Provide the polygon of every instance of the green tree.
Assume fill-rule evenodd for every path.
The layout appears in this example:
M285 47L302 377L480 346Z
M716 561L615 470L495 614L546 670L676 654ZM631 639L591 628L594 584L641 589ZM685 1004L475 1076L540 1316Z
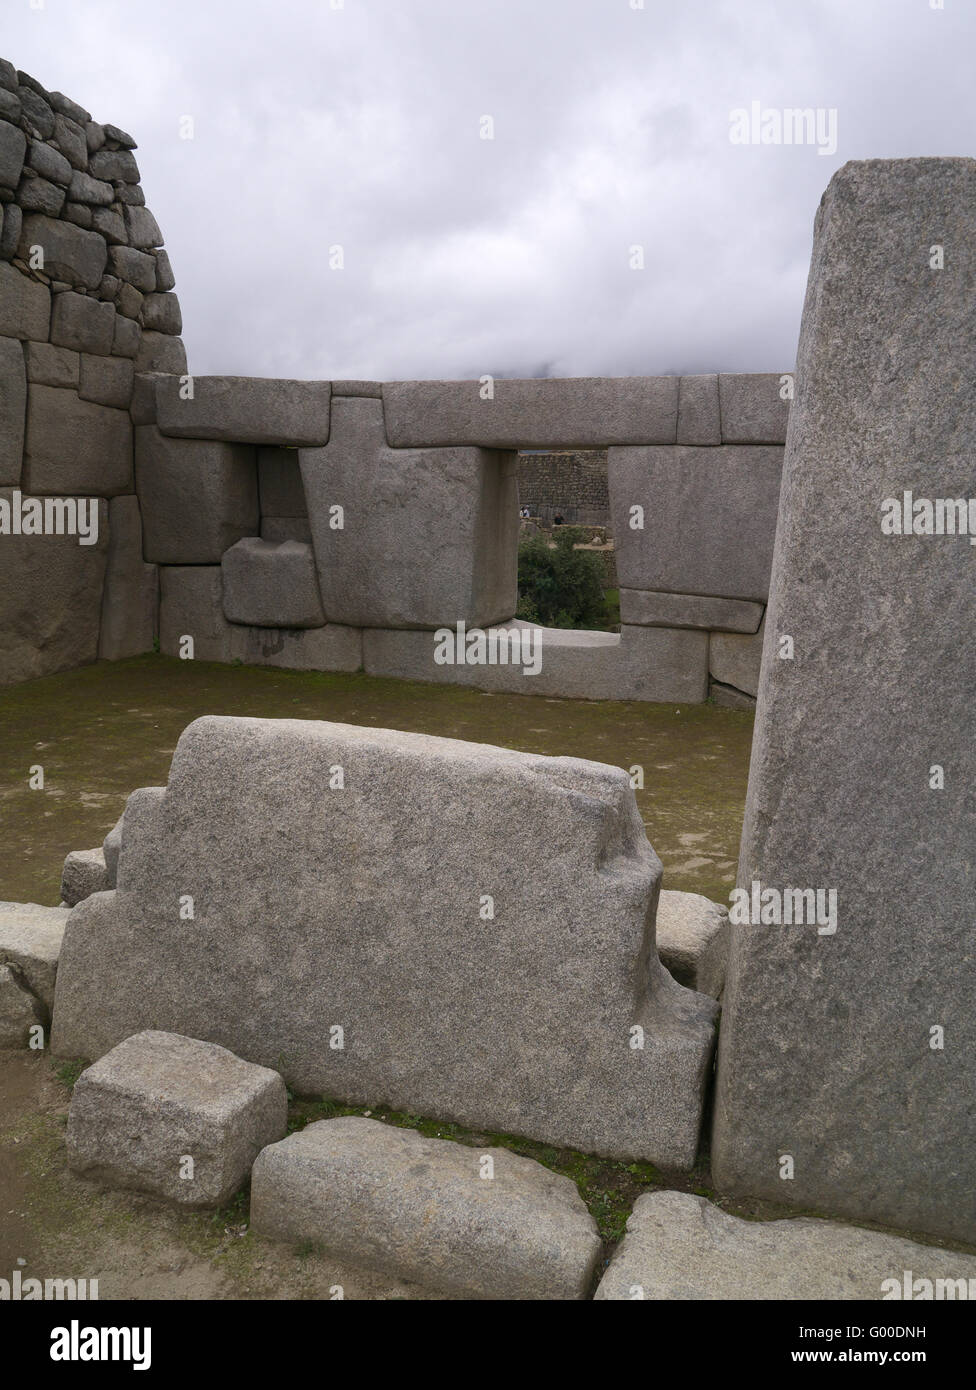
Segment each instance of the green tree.
M574 544L587 541L587 534L582 528L563 527L556 530L552 542L545 535L535 535L523 541L519 548L517 617L549 627L581 629L605 629L610 625L611 617L604 591L604 570L600 557L592 552L574 550Z

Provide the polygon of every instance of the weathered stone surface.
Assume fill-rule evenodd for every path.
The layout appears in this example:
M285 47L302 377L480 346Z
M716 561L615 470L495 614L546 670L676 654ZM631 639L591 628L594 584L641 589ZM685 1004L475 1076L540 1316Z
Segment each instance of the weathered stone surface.
M250 446L210 441L166 439L154 425L136 428L135 458L136 484L142 510L145 560L160 564L218 564L225 550L245 536L257 534L259 516L255 451Z
M715 681L709 681L709 699L717 705L725 707L743 710L754 710L756 706L756 698L734 688Z
M27 388L24 355L20 341L14 338L0 337L0 486L15 486L19 484L21 475Z
M18 96L21 102L23 115L42 139L47 139L54 135L54 114L49 104L40 93L25 85L18 87Z
M104 660L119 660L152 650L158 624L158 569L143 561L141 517L137 496L127 495L112 498L109 504L110 541L102 600L98 656Z
M157 416L161 433L176 437L219 440L268 445L321 445L329 440L331 383L254 378L197 376L193 378L193 399L182 399L179 382L160 382L157 386Z
M132 399L130 405L130 412L134 425L155 424L155 373L140 373L136 370Z
M862 1228L812 1218L766 1221L744 1220L723 1211L703 1197L683 1192L648 1192L638 1198L627 1223L626 1234L595 1294L596 1300L877 1300L909 1297L971 1298L976 1287L976 1258ZM913 1280L931 1281L927 1294L923 1282L912 1293ZM945 1284L936 1294L935 1280L951 1281L951 1292Z
M66 199L66 192L64 187L53 183L35 174L30 170L25 168L23 179L17 190L17 200L23 211L44 216L48 219L57 219L60 215Z
M131 320L116 313L112 344L112 352L114 356L127 358L131 360L138 356L142 334L138 324Z
M8 261L17 253L22 225L22 212L19 206L13 203L4 204L0 221L0 260Z
M785 444L791 401L781 398L781 390L785 389L783 379L786 374L777 373L719 374L719 387L722 441L726 443L751 444Z
M102 148L105 144L106 140L104 128L100 123L90 121L85 124L86 142L90 154Z
M44 1022L38 1002L28 990L24 989L17 977L8 966L0 964L0 1048L11 1048L26 1047L30 1040L32 1028Z
M108 884L109 888L116 888L118 864L121 849L122 833L124 818L124 811L104 839L102 849L105 862Z
M91 114L78 104L60 92L55 91L48 94L47 99L53 110L57 113L55 119L55 138L60 138L58 133L61 128L58 121L58 115L60 115L62 124L67 121L76 126L84 133L84 127L91 119Z
M46 343L27 342L24 354L28 381L53 387L77 389L80 381L80 353Z
M511 454L475 449L392 450L385 443L381 405L373 399L337 398L332 407L332 437L327 448L300 450L300 464L311 525L323 605L330 619L353 626L388 628L433 627L463 621L482 624L507 620L514 613L517 597L518 500L515 457ZM341 529L335 526L336 506L343 508Z
M19 123L22 107L18 96L4 88L0 87L0 117L15 126Z
M680 444L703 446L716 446L722 442L718 378L716 374L683 376L680 380L676 442Z
M116 182L113 187L118 202L132 206L145 206L145 195L143 190L139 185ZM158 254L165 254L163 251Z
M51 339L53 343L79 352L107 356L111 351L116 316L112 305L74 292L55 294L51 319Z
M133 320L138 320L141 314L142 304L145 297L131 285L121 281L116 300L116 307L119 314ZM148 350L146 354L147 360L149 355Z
M33 903L0 902L0 964L10 969L16 979L35 996L46 1012L45 1022L53 1006L57 966L67 915L66 909L41 906Z
M44 270L50 277L96 290L105 271L107 251L103 237L69 223L38 215L32 214L24 217L20 240L19 254L25 261L29 260L31 246L42 246L44 253Z
M70 184L72 176L72 168L65 156L51 146L39 140L31 140L26 161L41 177L65 188Z
M98 640L98 616L107 545L107 502L98 503L99 533L97 545L80 545L74 535L6 535L0 544L0 684L7 684L80 666L95 660ZM12 500L11 490L5 488L0 494L9 506Z
M98 495L104 498L133 490L132 426L127 412L84 401L73 391L31 384L29 388L24 463L24 491L35 495Z
M297 450L281 448L259 448L258 453L258 474L261 513L277 517L307 517L308 513Z
M104 127L105 133L108 139L122 146L127 149L136 148L136 142L134 138L122 129L111 123L106 123Z
M92 207L79 203L66 202L61 215L68 221L86 230L92 229L93 216ZM102 292L100 286L99 297L104 298ZM103 276L102 285L104 285L105 277Z
M60 891L61 901L69 908L97 892L106 891L113 886L108 880L103 849L99 847L87 850L69 852L64 861Z
M205 1208L222 1206L243 1184L259 1151L283 1137L287 1123L287 1092L279 1074L243 1061L223 1047L161 1031L144 1031L125 1040L82 1073L75 1085L69 1110L66 1139L69 1166L76 1172L105 1186L148 1192L185 1207ZM192 1159L192 1176L186 1176L186 1157Z
M176 284L168 253L161 247L156 253L155 259L156 277L155 289L163 293L172 290Z
M821 935L817 927L733 926L718 1083L713 1169L722 1188L976 1243L973 1173L976 971L972 902L972 849L976 839L972 713L976 652L972 642L974 552L966 536L884 533L884 499L971 497L976 419L973 343L976 272L976 163L969 158L850 162L834 176L819 210L802 326L768 622L772 637L792 635L796 656L763 663L738 883L836 890L836 935ZM935 240L953 250L942 271L929 268L929 248ZM794 1156L794 1180L779 1179L779 1154ZM944 770L944 788L933 791L935 765Z
M699 894L662 890L658 906L656 925L658 954L663 964L680 984L716 999L720 997L723 989L728 951L728 937L729 925L727 908Z
M229 623L223 615L221 566L199 564L188 566L162 565L159 570L160 592L159 635L162 654L178 657L183 656L183 644L186 637L193 638L193 658L199 660L229 662L242 659L245 630Z
M611 448L608 457L608 479L617 568L621 588L765 601L767 596L775 533L783 449L757 446L702 448L678 446L671 448ZM643 530L631 526L634 506L643 507Z
M18 188L26 154L27 142L23 132L14 126L4 121L0 123L0 185L13 189Z
M46 342L49 334L51 311L51 292L43 285L31 279L9 263L0 262L0 335Z
M135 157L127 150L118 150L112 151L102 148L92 154L89 163L91 174L96 178L109 182L118 181L137 184L141 181Z
M617 768L411 734L326 723L207 717L185 729L175 752L168 787L137 790L126 803L117 893L92 897L72 911L61 954L54 1017L56 1053L97 1057L151 1017L155 1024L219 1041L254 1061L273 1060L294 1090L362 1103L381 1095L394 1107L609 1155L640 1157L665 1167L686 1168L693 1160L712 1039L714 1003L677 985L656 960L653 925L661 868L645 837L627 773ZM181 894L193 897L198 928L188 933L180 916ZM330 1046L333 1025L343 1028L344 1047ZM343 769L343 788L329 790L337 765ZM643 1028L644 1049L633 1047L634 1026Z
M226 550L221 558L224 615L231 622L254 626L278 628L312 628L324 626L326 621L319 594L314 558L310 546L292 540L277 544L248 536Z
M529 674L524 664L437 664L435 632L363 629L363 665L368 674L431 682L460 684L491 691L588 699L617 699L697 703L706 699L708 634L687 630L624 626L621 633L538 628L518 620L500 626L496 631L533 630L540 634L541 666L536 674Z
M178 335L182 330L182 319L178 297L174 294L149 293L146 298L143 308L143 322L146 329L172 335Z
M310 1240L331 1253L363 1263L367 1268L476 1299L573 1300L587 1298L603 1248L596 1225L571 1179L555 1174L534 1161L501 1148L472 1148L355 1116L317 1122L262 1151L253 1166L250 1223L257 1234L295 1244ZM486 1158L492 1162L492 1177L485 1178Z
M261 539L276 542L295 540L310 545L312 541L311 527L307 517L275 516L262 515L260 529Z
M86 171L88 164L88 150L83 125L64 114L56 113L54 137L59 148L66 157L73 171Z
M96 207L92 214L92 228L97 232L110 244L125 244L127 235L122 217L118 212L111 208Z
M148 248L161 246L163 239L154 215L143 205L126 204L124 208L125 224L129 242L133 246L139 248ZM137 178L130 182L139 182Z
M641 590L621 589L620 594L621 621L628 624L751 633L757 632L764 610L762 604L739 600Z
M359 379L348 379L331 382L333 396L355 396L382 399L382 382Z
M133 387L134 371L132 361L119 357L106 357L82 354L80 362L80 379L79 394L82 399L127 410L130 402ZM113 319L117 319L113 312Z
M181 375L185 374L187 370L186 352L182 341L178 338L148 330L142 332L139 350L135 359L137 372L144 373L148 372ZM129 287L123 286L123 291L120 295L119 308L123 313L123 293Z
M284 669L334 671L356 671L362 668L362 630L330 622L324 627L303 629L299 628L276 629L257 627L234 627L236 651L242 661L250 665L267 665Z
M528 379L494 381L493 399L484 399L480 381L411 381L383 383L382 393L386 435L389 445L399 448L469 445L509 449L559 447L602 447L627 444L670 443L676 439L679 377L632 377L624 378Z
M108 206L115 200L111 184L94 178L82 171L76 171L72 176L68 189L68 197L72 202L90 205Z
M154 258L146 253L127 246L112 246L108 252L108 261L113 273L136 288L143 293L153 292L155 286L156 270Z
M758 692L765 631L765 622L754 635L749 636L724 632L712 632L709 646L709 669L711 677L724 685L733 687L754 697Z

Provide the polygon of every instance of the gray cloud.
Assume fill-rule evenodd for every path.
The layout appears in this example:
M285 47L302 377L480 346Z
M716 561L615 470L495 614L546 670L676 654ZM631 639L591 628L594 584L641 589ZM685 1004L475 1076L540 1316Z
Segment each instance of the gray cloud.
M329 0L169 0L165 8L139 0L49 0L37 11L25 0L5 0L4 57L136 135L146 197L162 226L176 273L192 370L262 375L399 377L783 369L792 366L816 206L832 172L849 158L972 153L976 95L971 76L976 14L958 0L937 11L925 0L801 0L787 7L772 0L706 0L633 9L630 0L347 0L334 10ZM838 150L826 158L809 146L732 145L728 113L754 101L766 108L837 108ZM343 246L344 269L329 269L329 247ZM494 118L494 140L478 138L483 116ZM180 118L193 116L194 139L180 139ZM633 246L643 247L644 270L629 268Z

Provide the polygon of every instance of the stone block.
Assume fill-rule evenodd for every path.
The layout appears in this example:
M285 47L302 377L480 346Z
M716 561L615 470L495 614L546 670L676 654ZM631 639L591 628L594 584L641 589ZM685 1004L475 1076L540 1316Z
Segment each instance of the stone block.
M68 852L63 865L60 891L61 901L69 908L97 892L103 892L112 887L108 880L103 848L99 847L87 850Z
M137 373L159 373L173 375L184 375L187 371L187 362L185 349L181 340L173 336L147 330L142 332L139 348L135 360ZM120 312L125 313L123 294L127 287L123 285L123 290L120 294L119 306ZM135 317L127 313L126 317Z
M82 354L80 364L80 379L79 394L82 399L127 410L129 406L133 389L134 371L132 361L119 357L106 357ZM113 319L118 323L118 317L113 313Z
M4 88L0 87L0 118L14 126L19 126L22 108L19 97Z
M221 560L224 615L230 622L252 626L276 628L313 628L325 626L325 622L311 546L292 541L277 544L248 536L224 552Z
M389 628L434 627L459 621L481 624L507 620L514 613L517 596L518 497L515 456L495 451L459 448L406 451L390 449L385 443L381 405L373 399L337 398L332 409L332 436L327 448L301 450L299 455L324 609L330 620L353 626ZM337 528L335 507L342 507L342 526Z
M255 378L198 376L193 378L193 399L182 399L179 383L161 382L157 385L157 414L160 430L167 435L183 438L222 440L265 445L323 445L329 440L331 387L329 382L295 381Z
M25 451L24 491L37 495L97 495L104 498L133 490L132 426L128 413L83 400L73 391L31 384L29 388Z
M258 453L258 469L260 504L262 516L266 514L277 517L296 517L307 518L308 513L297 450L281 448L259 448Z
M109 888L115 888L117 884L118 865L121 849L124 815L124 811L105 838L102 847L108 883Z
M136 248L151 248L161 246L163 239L157 223L152 213L143 205L126 204L124 208L125 222L129 243ZM138 183L138 178L130 181Z
M287 1094L279 1074L241 1060L223 1047L166 1032L144 1031L125 1040L82 1073L76 1082L69 1109L66 1139L69 1166L77 1173L104 1186L147 1192L187 1208L221 1207L243 1184L259 1151L283 1137L287 1123Z
M976 1205L973 1201L973 1078L976 1074L976 952L972 898L976 814L972 721L976 650L972 642L974 557L969 535L923 533L898 534L889 518L902 512L905 492L933 500L972 497L976 415L972 352L976 271L976 160L925 159L851 161L835 174L819 208L801 333L767 625L794 638L794 660L770 659L762 667L738 881L741 887L822 889L836 893L833 933L816 926L733 925L716 1103L713 1168L717 1187L976 1245ZM931 269L928 249L936 240L948 249L944 269ZM794 1180L780 1180L778 1156L793 1155Z
M33 171L25 168L23 178L16 195L19 204L24 212L43 216L46 219L56 219L60 216L66 200L66 191L63 187L37 176Z
M517 620L494 628L496 634L536 632L538 670L531 674L537 659L531 651L521 663L503 658L508 637L497 637L498 662L463 664L439 663L435 655L442 640L433 632L363 629L363 663L367 674L430 682L468 685L482 690L551 697L697 703L706 700L708 636L702 632L645 627L623 627L621 633L540 628ZM469 631L461 644L462 651L468 651Z
M758 692L765 631L764 622L755 634L750 636L725 632L713 632L710 639L709 652L709 672L714 680L755 697Z
M55 125L54 138L58 147L67 159L72 171L72 177L74 171L86 171L88 166L88 151L83 125L64 114L58 112L55 116Z
M117 277L133 286L142 293L151 293L155 290L156 270L156 262L151 255L127 246L112 246L108 252L108 263L112 271Z
M647 842L627 773L603 764L545 757L423 735L306 721L206 717L183 731L166 787L139 790L128 798L116 893L95 895L73 910L62 947L54 1012L54 1053L98 1057L151 1018L154 1025L220 1042L252 1061L279 1066L292 1091L364 1104L381 1096L394 1108L615 1157L637 1158L682 1170L694 1161L716 1011L713 1001L678 986L656 959L653 924L662 867ZM182 895L193 897L197 926L189 933L179 912ZM633 1047L634 1027L643 1029L643 1048Z
M43 248L44 257L43 270L50 277L93 290L97 289L105 272L107 257L107 249L103 238L94 232L85 230L66 221L31 213L23 219L19 248L20 258L29 262L32 247L39 246Z
M332 382L332 395L337 396L350 396L382 399L382 383L378 381L372 381L360 379L346 379Z
M309 1240L331 1254L378 1272L476 1300L578 1300L587 1298L603 1251L598 1229L572 1180L502 1148L472 1148L355 1116L317 1122L262 1151L253 1166L250 1223L257 1234L297 1245ZM485 1178L486 1159L492 1163L492 1177Z
M122 357L132 360L138 356L142 338L142 333L138 323L116 313L112 344L112 354L116 357Z
M332 623L322 627L278 629L254 627L232 629L237 635L236 653L246 665L266 665L286 669L332 671L359 671L362 666L362 630Z
M645 590L621 589L620 594L621 621L626 624L750 633L757 631L764 612L763 605L740 600L707 597L687 594L654 592Z
M194 564L219 564L223 552L244 536L257 535L259 517L255 452L250 446L212 441L166 439L153 425L136 428L135 461L137 489L142 509L145 557L148 562L169 565Z
M105 580L102 598L98 656L104 660L119 660L152 650L158 626L158 567L143 561L142 528L138 499L135 495L112 497L109 506L110 535Z
M27 163L40 177L65 188L70 184L72 176L72 168L67 158L52 146L38 140L31 140L28 150Z
M155 373L140 373L136 371L134 379L133 395L130 404L130 414L135 425L155 424Z
M718 377L714 374L683 376L680 380L676 442L680 444L702 446L718 446L722 441Z
M15 126L0 120L0 186L15 190L20 181L26 155L27 141L23 132Z
M685 1192L665 1191L640 1195L627 1222L626 1233L597 1289L595 1300L721 1300L808 1301L812 1303L899 1298L971 1298L976 1290L976 1257L924 1245L876 1231L810 1218L783 1220L745 1220L729 1214L702 1197Z
M57 345L84 353L107 356L111 353L116 315L112 305L74 292L55 294L51 322L51 341Z
M76 170L72 175L68 188L68 198L74 203L96 206L108 206L116 199L111 183L93 178L85 172Z
M0 965L7 967L15 977L40 1003L46 1022L53 1007L57 967L67 915L66 909L47 907L32 903L0 902Z
M721 416L721 434L723 443L746 444L785 444L791 400L781 398L781 391L785 389L784 376L793 374L770 373L766 374L719 374L719 389Z
M307 517L296 517L286 516L282 517L262 515L260 529L261 539L276 542L295 540L310 545L312 541L311 527Z
M14 266L6 262L0 262L0 335L45 342L49 335L51 312L51 294L46 286L31 279Z
M709 681L709 699L718 706L742 710L755 710L756 704L756 698L737 689L714 681Z
M382 396L387 440L392 447L408 448L464 445L508 449L533 448L598 448L625 444L672 443L676 437L679 377L628 377L624 378L504 379L494 381L492 399L484 399L481 381L411 381L383 383Z
M143 305L143 324L146 329L172 335L178 335L182 330L182 319L178 297L174 294L149 293Z
M107 504L103 499L97 504L98 540L95 545L80 545L77 535L4 535L0 540L0 684L10 684L69 669L94 661L97 655L99 606L106 559L108 522ZM1 505L12 509L12 490L0 490Z
M18 87L18 96L21 102L23 116L42 139L50 139L54 133L54 114L49 104L40 93L25 85Z
M755 446L690 447L678 446L670 448L611 448L608 458L608 482L620 588L766 601L776 526L783 448ZM642 508L642 530L631 523L641 518L632 508Z
M117 150L113 151L102 148L91 154L89 165L91 173L95 178L109 182L119 181L136 184L140 182L139 170L134 156L127 150Z
M80 382L80 353L47 343L26 342L24 353L28 381L40 385L77 390Z
M661 890L656 921L656 935L659 958L678 983L716 999L720 998L724 984L728 947L729 918L727 908L698 894Z
M27 390L24 354L20 341L14 338L0 337L0 486L18 486L21 478Z
M156 252L155 259L156 280L155 289L159 292L164 293L173 289L175 285L175 280L168 253L161 248Z
M7 965L0 965L0 1048L20 1048L28 1046L32 1036L31 1030L38 1025L43 1026L43 1015L37 1000L28 990L24 989L14 972Z
M228 663L242 658L246 637L245 630L229 623L223 615L221 569L219 565L199 565L186 566L161 566L159 570L160 594L159 627L160 650L167 656L183 656L185 637L193 640L193 659Z
M17 253L22 225L22 212L19 206L13 203L7 203L3 207L0 219L0 260L8 261Z
M111 208L102 208L96 207L92 213L92 228L103 237L110 244L125 244L126 238L126 232L124 222L120 213Z

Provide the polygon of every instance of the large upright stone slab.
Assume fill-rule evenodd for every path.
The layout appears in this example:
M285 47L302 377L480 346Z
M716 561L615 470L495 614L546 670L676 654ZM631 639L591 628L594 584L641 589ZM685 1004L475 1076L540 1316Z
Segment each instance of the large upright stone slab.
M18 486L21 476L27 390L24 355L20 342L15 338L0 337L0 486Z
M299 451L323 606L329 620L353 626L387 628L434 628L462 621L478 626L511 618L517 602L518 497L514 454L464 447L417 450L391 449L385 441L382 403L372 398L337 398L332 404L332 433L327 448Z
M712 1041L714 1003L676 984L656 959L653 924L662 867L646 839L627 773L610 766L419 735L318 722L205 717L185 729L174 755L168 787L135 791L125 807L116 892L95 894L73 909L62 948L54 1012L55 1052L95 1058L149 1024L228 1046L242 1058L278 1068L294 1091L374 1103L613 1156L642 1158L673 1169L693 1162Z
M669 447L613 448L608 453L608 480L617 569L621 589L763 601L767 598L784 449L774 446Z
M144 557L148 562L168 565L219 564L223 552L244 536L256 534L259 520L255 449L241 444L165 438L153 424L135 428L135 477L144 530Z
M799 348L739 872L741 887L834 889L837 894L836 930L734 924L721 1039L713 1159L718 1187L922 1232L976 1242L973 1145L976 1132L976 940L973 928L973 847L976 841L973 693L976 688L976 554L967 535L885 534L885 499L973 497L976 428L976 162L964 158L850 162L832 179L818 214ZM793 660L780 659L782 636L793 638ZM932 268L936 243L944 247L944 269Z

